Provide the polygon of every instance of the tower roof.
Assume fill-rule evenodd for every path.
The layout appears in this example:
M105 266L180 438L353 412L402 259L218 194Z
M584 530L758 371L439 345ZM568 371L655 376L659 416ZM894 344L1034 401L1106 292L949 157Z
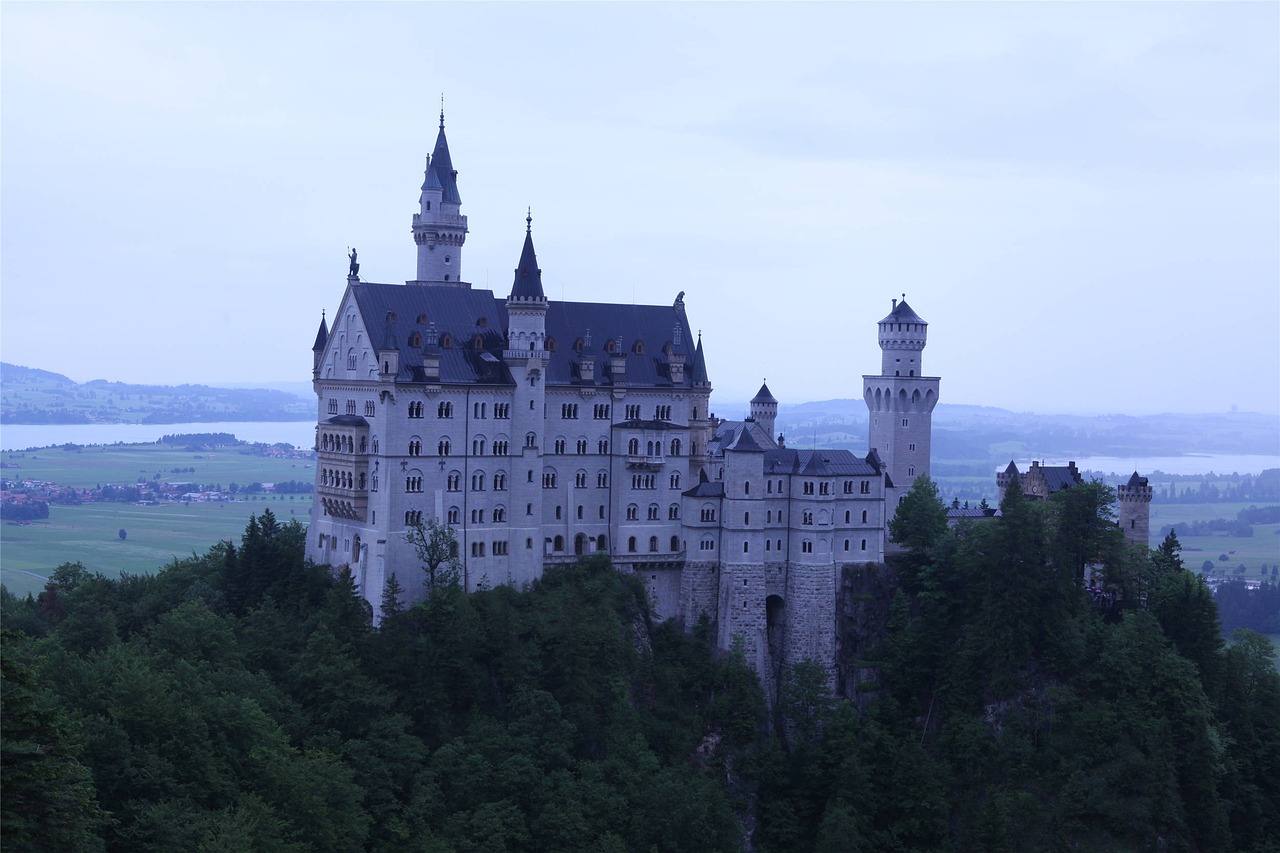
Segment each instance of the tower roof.
M461 201L457 186L457 173L452 165L444 127L444 115L442 110L440 116L440 126L434 150L430 158L424 182L423 190L439 188L442 192L443 203L461 204Z
M696 383L702 383L709 382L709 378L707 372L701 337L699 332L693 360L691 373L692 381Z
M1141 477L1136 469L1127 483L1127 487L1132 489L1145 487L1148 483L1147 478Z
M327 324L322 311L322 317L313 346L313 352L317 352L324 349L327 344L328 332Z
M894 308L889 314L879 322L907 322L927 324L908 304L904 298L900 300L894 300Z
M756 396L749 402L754 403L775 403L779 402L773 396L769 390L766 383L762 383L762 385Z
M541 272L538 266L531 234L531 213L527 218L527 227L525 239L519 263L516 269L511 295L511 299L534 300L545 300L545 294L542 287Z

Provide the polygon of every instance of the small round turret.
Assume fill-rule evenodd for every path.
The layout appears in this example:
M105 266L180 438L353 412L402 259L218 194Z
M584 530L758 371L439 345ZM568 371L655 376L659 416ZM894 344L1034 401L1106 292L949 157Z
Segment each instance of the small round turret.
M914 312L906 302L904 297L901 301L894 299L892 312L878 323L878 338L882 353L882 376L923 376L922 351L926 344L928 324Z

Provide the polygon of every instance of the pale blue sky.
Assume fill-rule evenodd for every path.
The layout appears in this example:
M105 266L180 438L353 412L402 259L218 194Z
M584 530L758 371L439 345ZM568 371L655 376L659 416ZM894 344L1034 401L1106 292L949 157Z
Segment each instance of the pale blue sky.
M764 376L782 402L859 396L860 374L878 370L875 324L901 292L931 325L925 372L941 376L943 401L1047 412L1280 411L1280 4L502 4L112 4L6 3L0 11L0 358L72 376L142 382L307 381L320 309L334 310L344 288L347 246L358 246L365 280L399 282L415 275L410 223L444 91L447 131L471 232L462 257L466 279L505 295L518 257L528 204L549 297L667 304L683 289L691 323L702 330L719 415L738 416Z

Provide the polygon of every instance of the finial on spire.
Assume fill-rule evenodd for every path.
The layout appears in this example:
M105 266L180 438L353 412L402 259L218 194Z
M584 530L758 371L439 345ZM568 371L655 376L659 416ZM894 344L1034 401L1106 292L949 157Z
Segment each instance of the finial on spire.
M903 292L902 295L902 301L905 302L905 292Z
M442 91L441 96L440 126L440 130L444 130L444 94Z
M531 233L531 223L532 219L531 214L531 206L529 206L527 210L526 222L527 224L527 233Z

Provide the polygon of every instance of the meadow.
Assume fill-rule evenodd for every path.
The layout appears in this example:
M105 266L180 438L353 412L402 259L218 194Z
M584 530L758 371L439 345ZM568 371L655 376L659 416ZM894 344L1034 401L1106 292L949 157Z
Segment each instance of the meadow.
M88 569L114 578L122 572L137 574L153 572L175 559L203 553L220 539L238 542L251 514L258 514L268 507L283 523L295 519L306 524L311 501L309 495L254 495L245 500L147 506L115 503L88 503L77 506L50 506L50 518L25 524L6 522L0 526L0 581L14 594L38 593L52 570L64 562L81 562ZM126 530L126 539L119 539L120 529Z
M288 459L255 455L246 447L232 446L208 450L195 450L155 444L95 445L66 450L56 447L30 451L6 451L0 454L4 478L19 480L28 478L82 488L108 484L131 485L141 481L166 481L229 485L233 482L244 485L254 482L313 481L314 461L305 459Z
M234 501L201 503L165 502L147 507L126 503L95 502L74 506L50 504L50 518L26 523L0 523L0 580L15 595L38 591L52 570L64 562L81 562L90 570L115 578L120 572L139 573L152 572L176 558L204 552L220 539L238 540L251 514L270 508L283 521L294 519L307 523L311 495L239 494ZM294 481L313 482L314 461L256 455L246 447L231 446L209 450L193 450L161 444L85 446L66 450L56 447L27 452L0 452L5 479L29 479L85 489L105 484L130 485L139 482L188 482L223 486Z
M1267 578L1271 578L1270 569L1280 563L1280 524L1265 524L1252 526L1254 535L1250 537L1233 536L1225 533L1201 536L1180 536L1183 561L1187 568L1199 572L1206 560L1213 562L1219 576L1236 577L1236 571L1241 564L1245 566L1244 578L1259 578L1262 566L1268 566ZM1234 519L1239 511L1255 504L1249 503L1203 503L1199 504L1165 503L1154 501L1151 506L1151 546L1158 545L1162 537L1158 534L1162 525L1221 518ZM1218 560L1223 553L1229 558L1225 561Z

